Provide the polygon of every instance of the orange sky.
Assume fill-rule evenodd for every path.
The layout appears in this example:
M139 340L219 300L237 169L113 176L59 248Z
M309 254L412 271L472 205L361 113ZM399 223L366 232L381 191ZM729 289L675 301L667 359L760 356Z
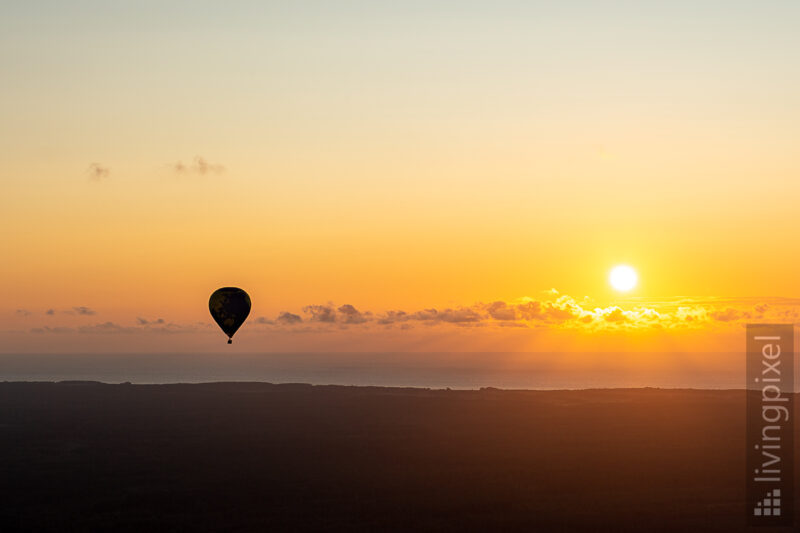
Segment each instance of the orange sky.
M225 339L210 324L206 298L219 286L237 285L250 292L255 307L232 350L607 350L646 351L739 349L746 321L795 321L800 248L792 242L800 187L795 150L800 133L800 78L795 5L715 8L685 1L644 8L600 2L560 6L456 6L450 2L330 8L301 2L293 7L206 4L168 8L145 2L138 6L71 8L56 4L45 14L24 6L0 7L0 66L6 74L0 101L0 206L2 351L196 351ZM608 270L622 262L637 268L641 284L629 294L616 294L607 283ZM276 320L284 311L300 318L292 324ZM332 309L323 321L310 305ZM352 305L359 314L336 311Z

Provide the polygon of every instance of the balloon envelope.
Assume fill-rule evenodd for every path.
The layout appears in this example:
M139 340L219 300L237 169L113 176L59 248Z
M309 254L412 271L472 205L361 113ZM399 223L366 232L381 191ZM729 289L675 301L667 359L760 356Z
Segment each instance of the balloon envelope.
M211 296L209 302L209 309L213 318L223 331L229 338L228 343L232 343L231 339L234 334L244 322L249 314L251 307L251 302L247 293L243 289L232 287L227 287L216 290Z

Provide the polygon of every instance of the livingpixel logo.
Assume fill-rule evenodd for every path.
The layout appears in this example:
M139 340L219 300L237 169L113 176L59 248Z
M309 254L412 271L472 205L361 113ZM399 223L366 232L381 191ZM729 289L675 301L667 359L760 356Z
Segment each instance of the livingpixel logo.
M766 497L763 500L756 503L756 506L753 510L753 516L781 516L781 504L780 495L781 497L780 489L775 489L766 493Z
M746 491L748 515L747 520L750 526L792 526L794 521L794 388L793 324L747 324L747 351L746 450Z

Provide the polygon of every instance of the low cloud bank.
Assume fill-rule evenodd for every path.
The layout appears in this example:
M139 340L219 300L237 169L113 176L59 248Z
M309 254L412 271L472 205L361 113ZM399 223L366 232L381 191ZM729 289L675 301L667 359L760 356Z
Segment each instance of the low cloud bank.
M281 311L274 317L262 316L251 318L250 323L263 330L299 332L322 332L330 330L354 328L370 329L457 328L540 328L580 330L590 332L598 331L655 330L681 330L740 327L748 322L795 322L800 316L800 299L734 299L730 298L678 299L647 302L641 299L632 299L613 305L595 306L589 298L577 299L550 289L540 298L523 298L513 301L478 302L472 305L440 308L432 307L415 310L392 309L384 311L367 311L348 303L340 305L330 303L305 305L299 312ZM80 326L46 325L29 329L32 333L125 334L141 332L174 333L193 332L211 327L210 323L177 324L161 318L146 318L138 316L128 325L108 321ZM63 312L72 315L93 316L97 313L88 307L78 306ZM34 313L20 308L16 315L27 317ZM55 311L48 309L44 314L53 315Z

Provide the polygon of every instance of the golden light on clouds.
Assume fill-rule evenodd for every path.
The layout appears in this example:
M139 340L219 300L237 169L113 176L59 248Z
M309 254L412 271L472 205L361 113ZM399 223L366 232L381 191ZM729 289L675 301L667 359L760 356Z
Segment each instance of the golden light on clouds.
M359 304L326 302L295 307L290 305L275 313L256 308L241 331L236 350L300 351L328 351L333 346L339 351L437 351L441 350L492 351L636 350L649 351L655 346L683 351L719 351L735 349L746 323L795 322L800 315L800 298L659 298L627 297L621 301L600 303L589 297L572 297L551 289L536 297L478 302L467 305L435 306L404 308L373 308ZM138 316L110 307L96 309L83 306L51 309L19 308L8 318L16 324L16 332L9 336L9 344L23 349L45 351L51 346L80 348L90 351L129 351L133 349L209 350L217 348L217 329L206 316L201 320L185 320L175 316Z

